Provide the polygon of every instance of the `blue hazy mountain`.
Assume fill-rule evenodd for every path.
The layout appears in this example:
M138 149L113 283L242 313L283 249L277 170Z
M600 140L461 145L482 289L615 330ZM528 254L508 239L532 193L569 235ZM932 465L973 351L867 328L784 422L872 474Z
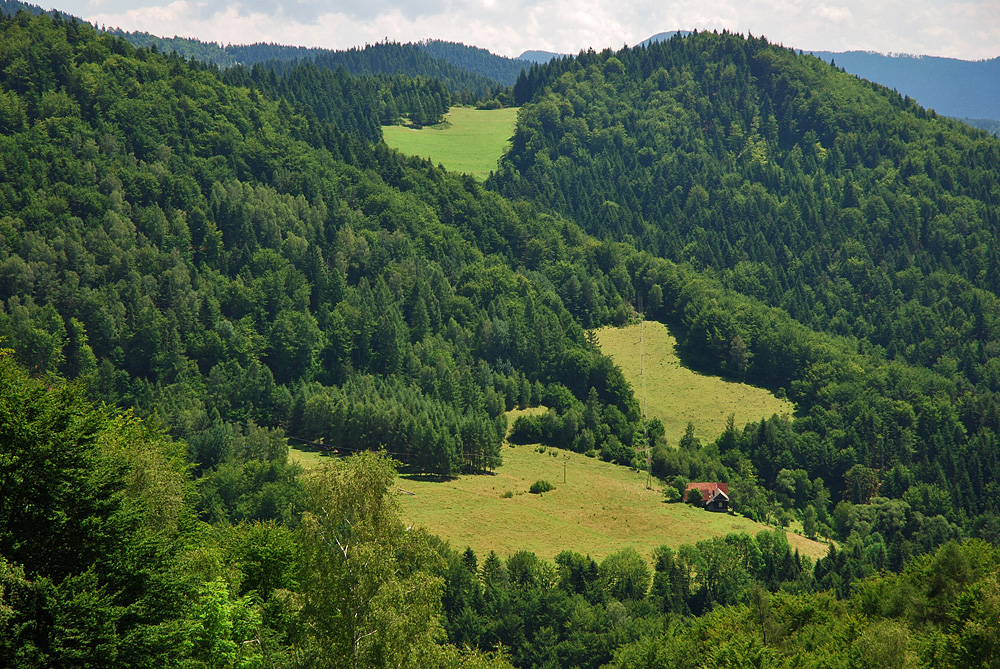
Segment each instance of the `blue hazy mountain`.
M832 60L845 71L893 89L914 99L924 107L933 109L939 114L966 119L985 119L1000 120L1000 57L987 60L971 61L940 57L903 55L888 55L861 51L839 52L813 51L814 55L828 62Z
M653 43L668 40L676 36L684 37L692 33L691 31L683 30L662 32L654 35L639 43L640 46L647 46Z
M554 58L569 55L560 53L537 50L528 50L519 55L518 59L542 64L547 63Z

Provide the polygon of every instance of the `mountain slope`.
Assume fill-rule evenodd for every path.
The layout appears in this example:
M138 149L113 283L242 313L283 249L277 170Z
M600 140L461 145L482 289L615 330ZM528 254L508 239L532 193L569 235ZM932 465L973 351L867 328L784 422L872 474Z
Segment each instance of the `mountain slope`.
M995 273L1000 198L994 185L1000 161L1000 144L981 133L937 117L895 94L839 72L817 60L755 40L705 34L618 53L607 52L531 72L514 89L519 100L534 96L522 113L513 145L494 183L504 194L529 196L581 221L592 234L634 238L656 254L724 271L730 285L784 307L802 321L869 340L915 363L931 365L942 351L936 335L929 333L912 342L915 349L899 348L894 328L917 317L906 303L924 303L922 279L942 269L970 295L977 288L995 295L1000 289ZM959 354L969 378L982 379L981 362ZM897 294L904 272L912 267L921 277ZM950 317L935 304L926 304L945 320Z
M466 180L337 132L312 115L251 89L225 85L216 71L129 46L82 23L24 16L0 19L5 50L0 59L3 110L0 144L0 267L0 330L25 366L39 373L61 373L86 380L99 398L163 417L177 436L186 436L200 472L226 462L237 428L247 422L287 427L294 435L348 448L386 447L419 469L447 472L496 465L505 428L502 412L520 402L536 404L553 391L571 404L583 400L592 384L613 406L616 425L606 436L631 442L636 416L631 392L609 360L601 356L542 277L530 279L515 269L528 239L556 241L560 233ZM612 282L595 276L591 303L600 322L622 309Z
M587 53L532 69L514 86L517 100L524 103L512 147L489 183L507 196L525 198L574 219L597 237L631 240L653 254L705 269L733 289L779 307L809 327L849 337L855 349L871 355L853 374L859 394L821 391L797 371L793 381L782 373L806 350L793 347L777 358L758 349L782 338L765 320L746 321L737 305L684 307L685 337L679 337L687 360L707 369L787 390L803 415L782 431L795 445L767 453L746 442L755 466L766 481L776 482L777 469L798 467L828 483L843 480L847 495L859 470L830 464L845 456L873 472L885 496L902 496L911 484L951 490L952 500L964 499L963 489L994 490L1000 469L993 463L999 383L996 342L999 336L1000 141L930 112L880 86L869 84L819 61L756 39L703 33L620 52ZM928 426L924 400L908 401L909 387L873 370L886 362L918 366L953 389L966 388L976 410L949 409L957 432L936 442L917 435ZM650 316L677 319L676 290L650 278L639 292ZM953 467L941 458L949 450L957 455Z

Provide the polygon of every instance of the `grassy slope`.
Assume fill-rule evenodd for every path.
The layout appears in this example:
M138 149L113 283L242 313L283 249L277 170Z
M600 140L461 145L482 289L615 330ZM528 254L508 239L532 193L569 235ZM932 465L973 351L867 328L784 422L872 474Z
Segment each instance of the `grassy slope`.
M471 547L481 556L493 550L505 556L523 548L549 560L566 548L598 559L630 545L648 558L655 547L665 544L674 547L710 536L742 531L753 534L769 528L744 518L707 512L684 505L663 503L657 480L653 479L653 490L646 489L646 475L575 453L551 449L539 454L534 446L504 447L504 463L494 476L464 476L448 481L429 481L419 477L401 476L397 486L413 495L400 494L405 519L449 541L457 548ZM789 542L807 556L818 557L827 554L826 546L789 533ZM556 489L540 496L527 493L530 484L542 478L554 484ZM506 490L515 494L510 498L501 497ZM564 462L567 482L563 483Z
M436 164L443 164L448 170L470 174L483 181L496 167L514 132L517 108L494 110L477 110L466 107L454 107L445 117L445 123L416 130L402 126L383 126L384 142L405 154L429 158Z
M644 322L620 328L603 328L596 331L601 350L619 365L641 405L645 389L647 417L660 419L664 425L668 442L675 445L683 434L689 421L695 425L695 434L704 441L714 440L724 431L728 415L734 414L737 427L773 414L792 414L795 408L790 402L776 398L766 390L697 373L683 367L675 351L676 341L662 323ZM644 384L640 372L640 349L645 379ZM640 348L640 325L643 339Z
M534 445L504 447L503 464L494 476L464 476L444 481L421 476L401 476L397 487L413 495L400 494L405 518L460 547L470 546L481 556L493 550L505 556L523 548L549 560L565 548L600 558L630 545L648 557L657 545L677 546L710 536L742 531L754 534L769 528L741 517L709 513L679 504L664 504L659 483L654 478L652 490L646 488L646 474L570 452L550 448L540 454ZM661 323L642 324L648 414L663 419L669 440L677 442L690 419L696 426L696 433L704 439L714 439L724 428L727 415L735 412L738 425L774 413L791 413L793 406L758 388L697 374L680 366L674 350L675 341ZM641 400L642 388L639 376L639 325L596 331L602 349L616 359ZM827 546L790 533L789 542L803 554L814 558L826 555ZM555 484L556 490L540 495L527 493L531 484L541 478ZM316 454L291 451L292 457L306 467L320 460ZM521 412L510 412L510 425ZM515 495L509 499L501 497L507 490ZM567 482L563 483L564 462Z

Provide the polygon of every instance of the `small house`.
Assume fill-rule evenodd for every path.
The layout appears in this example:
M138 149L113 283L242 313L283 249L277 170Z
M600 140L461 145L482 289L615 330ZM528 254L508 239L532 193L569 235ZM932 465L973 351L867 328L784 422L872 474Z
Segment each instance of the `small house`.
M716 482L697 482L693 483L689 483L685 491L684 499L687 500L692 489L697 489L700 494L702 506L709 511L728 512L730 499L728 484Z

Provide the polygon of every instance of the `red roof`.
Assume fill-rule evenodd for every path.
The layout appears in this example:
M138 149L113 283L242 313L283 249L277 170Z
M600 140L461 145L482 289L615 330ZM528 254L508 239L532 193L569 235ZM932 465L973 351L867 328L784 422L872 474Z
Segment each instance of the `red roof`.
M707 503L715 497L716 493L720 492L724 494L727 500L729 499L729 490L728 483L714 482L694 482L688 484L685 491L684 498L686 501L689 491L696 488L700 491L703 502Z

